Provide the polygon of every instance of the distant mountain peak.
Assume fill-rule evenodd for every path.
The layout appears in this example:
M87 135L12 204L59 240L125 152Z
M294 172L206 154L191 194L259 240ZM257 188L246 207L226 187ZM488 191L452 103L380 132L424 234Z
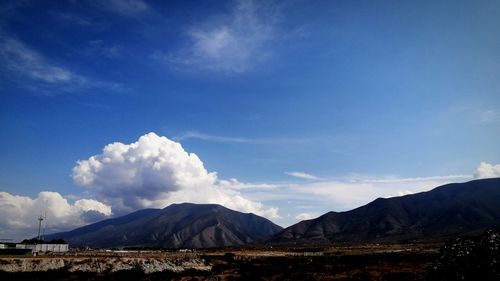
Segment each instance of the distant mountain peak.
M48 235L47 238L57 237L69 242L71 246L110 247L121 247L128 246L177 248L181 247L196 248L228 246L236 246L254 242L268 237L282 231L281 227L262 217L252 214L241 213L216 204L175 203L161 209L152 209L140 210L122 217L110 219L86 226L67 232Z

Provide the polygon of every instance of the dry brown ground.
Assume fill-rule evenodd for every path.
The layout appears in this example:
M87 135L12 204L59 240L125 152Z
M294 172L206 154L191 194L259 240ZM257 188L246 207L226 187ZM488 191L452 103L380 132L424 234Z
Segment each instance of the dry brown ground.
M202 260L213 268L209 272L203 271L190 270L179 273L158 273L146 275L138 273L121 275L111 274L84 275L87 280L124 280L134 277L130 280L257 280L425 280L427 271L436 259L441 243L415 243L413 244L377 244L339 245L296 247L245 247L196 250L186 253L175 251L74 251L64 254L41 255L35 258L40 259L62 258L67 259L80 259L85 257L94 259L127 258L149 258L170 260L174 261L195 259ZM58 273L60 277L44 276L56 280L70 280L75 279L74 273L67 277L62 273ZM27 274L25 280L34 277ZM4 262L9 257L1 257Z

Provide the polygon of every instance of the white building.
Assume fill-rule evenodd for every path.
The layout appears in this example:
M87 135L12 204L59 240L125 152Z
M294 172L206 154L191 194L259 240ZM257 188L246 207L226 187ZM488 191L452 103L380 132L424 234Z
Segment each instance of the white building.
M53 252L57 253L68 252L69 250L69 245L67 244L14 244L9 244L0 244L0 250L6 250L4 251L13 250L31 250L31 253L35 255L46 252Z

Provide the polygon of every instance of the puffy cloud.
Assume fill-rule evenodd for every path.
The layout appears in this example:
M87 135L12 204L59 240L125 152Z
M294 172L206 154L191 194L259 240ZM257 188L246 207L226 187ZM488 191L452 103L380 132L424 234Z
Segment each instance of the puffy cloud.
M73 205L59 193L45 191L39 193L37 197L33 199L29 197L13 195L6 192L0 192L0 223L0 233L1 237L20 238L21 235L25 238L37 236L38 224L37 218L41 215L47 216L45 222L46 233L64 230L79 226L83 224L95 221L97 219L112 215L111 207L101 202L91 199L82 199L75 201Z
M215 173L208 173L200 159L195 154L186 152L179 143L170 140L164 137L160 137L153 133L149 133L139 138L137 142L131 144L113 143L106 146L101 154L91 157L87 160L79 161L77 165L73 170L73 178L76 183L83 186L92 186L98 189L101 196L112 201L120 200L122 204L134 209L159 206L155 202L165 200L170 193L182 189L190 189L203 186L212 186L215 182L217 177Z
M269 218L279 218L278 212L278 208L267 208L261 203L249 200L242 196L238 191L223 189L218 186L210 186L206 187L200 187L189 190L182 190L171 193L169 197L165 200L160 200L158 203L165 207L166 204L187 202L196 203L208 203L219 204L231 209L232 209L247 213L254 213Z
M74 207L83 212L95 211L103 214L107 216L109 216L112 214L111 207L101 202L97 201L93 199L79 199L81 200L77 200L74 204Z
M494 165L488 163L482 162L481 162L477 169L475 175L473 176L477 179L488 178L493 178L500 177L500 164Z
M303 220L309 220L317 217L319 215L315 213L301 213L297 215L296 214L295 219L302 221Z
M249 186L235 180L218 181L216 172L208 172L196 154L186 152L180 144L165 137L161 137L152 132L139 138L137 142L126 144L117 142L105 146L101 154L95 155L86 160L79 161L73 170L73 178L76 184L96 189L99 199L112 205L115 212L123 213L143 208L162 208L172 203L186 202L201 203L217 203L233 209L245 212L251 212L272 218L278 217L276 208L267 209L260 203L251 201L245 198L231 186Z

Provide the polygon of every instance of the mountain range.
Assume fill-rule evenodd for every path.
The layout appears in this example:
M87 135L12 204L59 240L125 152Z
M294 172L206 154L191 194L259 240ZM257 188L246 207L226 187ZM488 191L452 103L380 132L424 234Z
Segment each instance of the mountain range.
M243 213L228 209L222 206L213 204L196 204L184 203L182 204L173 204L163 209L146 209L137 211L128 215L99 222L67 232L52 234L45 237L46 240L57 239L63 239L72 246L105 247L123 247L127 246L144 247L187 248L201 248L244 245L255 242L278 233L283 228L266 219L250 213Z
M315 219L303 221L289 227L267 241L268 243L287 244L300 244L342 242L390 241L401 241L431 239L439 239L455 235L474 234L490 228L500 228L500 178L493 178L460 183L447 184L426 192L384 199L379 198L366 205L346 212L329 212Z
M109 219L66 232L47 235L45 240L64 239L72 246L109 247L128 247L200 248L230 246L238 246L248 244L284 244L288 245L305 244L319 244L343 242L390 242L435 239L442 239L450 236L479 233L487 229L500 227L500 178L493 178L443 185L430 191L390 198L379 198L361 207L345 212L329 212L315 219L302 221L285 229L264 218L253 214L237 212L216 204L174 204L162 209L144 209L121 217Z

